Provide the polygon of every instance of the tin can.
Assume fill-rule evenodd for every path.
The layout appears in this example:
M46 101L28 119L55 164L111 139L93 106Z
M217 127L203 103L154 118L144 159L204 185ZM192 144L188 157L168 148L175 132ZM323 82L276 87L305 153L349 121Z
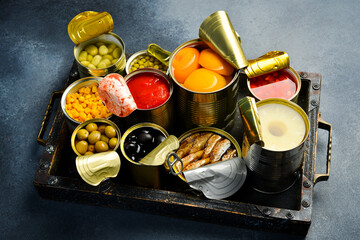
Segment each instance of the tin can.
M89 86L94 83L99 84L102 79L101 77L87 77L78 80L74 82L66 88L61 98L61 108L66 118L66 122L68 127L72 131L82 123L78 121L77 121L70 117L66 110L65 105L66 107L66 97L68 94L77 93L80 88L84 87ZM107 118L109 120L114 115L112 115Z
M169 98L161 105L151 109L137 109L133 112L127 117L121 119L122 123L123 123L125 128L129 127L135 124L145 122L151 122L156 124L162 127L167 130L170 130L173 122L174 109L173 104L173 97L172 99L173 91L173 83L165 73L155 69L145 68L134 71L129 74L125 76L125 81L127 82L139 74L148 73L154 74L159 76L169 84Z
M244 132L244 138L242 148L242 155L249 170L248 174L252 187L256 190L263 193L279 193L287 190L295 183L298 178L300 169L303 161L304 153L306 147L305 143L308 137L309 131L309 120L305 112L296 104L287 100L276 98L268 99L257 102L255 109L249 109L249 106L254 106L254 104L247 104L250 99L249 97L239 100L239 108L243 122L246 122ZM277 150L267 146L267 142L263 136L264 128L270 128L271 124L281 124L274 120L269 124L261 123L261 115L260 120L248 118L249 116L258 117L258 109L264 106L268 106L271 104L284 106L292 112L295 112L296 116L303 121L304 127L303 136L294 147L286 148ZM247 126L258 125L259 121L261 126L257 126L256 129L248 129ZM276 137L281 136L278 130L274 129L278 132L272 134ZM278 114L276 111L272 111L269 116ZM291 132L296 130L290 128L283 128ZM249 114L250 110L257 114ZM293 141L290 138L285 141Z
M299 94L301 89L301 79L299 75L293 68L289 67L276 71L275 71L257 76L259 78L265 78L269 75L276 73L284 72L290 76L291 78L295 80L296 88L296 89L293 94L289 97L286 98L286 100L289 100L293 102L297 103ZM247 80L247 84L248 90L251 96L255 98L258 102L267 98L262 98L259 96L257 96L254 92L251 87L251 81L255 79L256 78L248 78ZM282 86L278 88L280 88L285 91L286 89ZM273 97L268 97L271 98L275 98Z
M116 145L113 150L114 151L116 151L120 145L121 134L120 130L116 124L110 120L107 119L95 118L86 121L77 126L73 132L71 138L71 144L72 148L76 155L81 156L82 156L77 150L75 146L75 144L76 136L79 130L85 128L89 123L104 124L111 126L115 129L117 138L118 140Z
M200 133L209 132L217 134L229 140L230 140L231 144L236 150L238 156L241 156L241 150L240 146L235 138L229 133L221 129L212 127L198 127L193 129L192 129L184 133L178 138L180 143L185 139L191 135L196 133ZM186 180L182 172L179 174L177 174L179 178L185 182L186 182ZM171 164L174 172L178 173L181 171L173 164ZM165 163L165 168L169 170L170 170L170 167L167 161ZM174 162L175 158L169 161Z
M165 129L160 126L156 124L147 122L143 122L130 127L124 133L120 141L120 146L122 157L126 160L125 164L129 171L131 177L134 181L138 185L156 188L159 188L161 184L161 174L164 170L163 164L156 166L144 165L132 160L125 152L125 142L128 135L134 131L141 128L152 128L161 132L165 136L163 137L168 137L169 135Z
M113 19L109 13L105 12L100 13L92 11L87 11L79 14L72 19L68 25L68 31L70 39L75 43L74 54L79 72L81 78L88 76L104 76L110 73L118 73L123 74L126 64L125 45L122 39L114 33L111 33L114 27ZM102 66L99 68L92 68L82 64L79 58L80 52L84 50L86 46L97 43L98 42L102 42L108 44L115 44L121 51L120 56L116 62L115 61L105 65L106 67Z
M125 45L122 39L117 35L113 33L106 33L86 41L79 44L74 47L74 54L76 61L80 77L93 76L104 76L111 73L115 73L124 74L126 63L125 49ZM97 69L90 68L81 64L79 60L79 55L82 50L88 45L96 43L100 41L107 43L112 43L121 49L121 54L117 62L105 68L101 68Z
M117 125L110 120L97 118L88 120L80 124L73 132L71 138L71 145L73 150L77 156L75 160L77 170L82 179L89 184L93 186L97 186L103 181L108 178L116 178L120 170L121 163L119 155L116 151L120 145L121 133ZM112 126L115 130L116 134L117 142L115 146L111 151L107 151L99 153L94 152L93 154L88 155L84 155L80 154L76 148L76 140L77 134L80 129L84 129L89 123L96 123L97 125L104 124L108 126Z
M126 69L126 74L129 74L131 71L132 73L131 68L134 64L135 61L141 59L148 57L149 58L154 58L154 56L147 51L149 50L142 50L131 55L131 56L127 61L125 71ZM168 68L165 64L162 63L157 59L153 61L158 61L160 62L158 63L153 65L158 65L158 68L154 68L154 66L145 66L143 67L148 68L157 69L162 71L167 74ZM138 69L140 69L139 67Z
M239 88L239 83L238 79L239 75L239 71L236 71L231 81L223 88L214 92L206 93L192 91L187 89L175 80L173 70L169 67L171 76L175 83L176 101L176 106L178 119L178 124L183 126L185 129L189 129L200 126L210 126L227 130L231 128L234 122L234 118L236 110L236 104ZM170 58L169 65L172 66L172 62L177 53L182 49L186 47L196 47L199 51L208 47L204 42L199 39L193 39L177 47Z

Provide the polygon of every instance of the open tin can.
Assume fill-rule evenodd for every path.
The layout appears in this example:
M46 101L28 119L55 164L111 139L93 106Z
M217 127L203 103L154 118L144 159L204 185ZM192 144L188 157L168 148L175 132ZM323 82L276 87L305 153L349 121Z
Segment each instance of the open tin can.
M303 162L304 152L306 147L305 143L308 137L310 126L308 117L301 107L291 101L278 98L273 98L260 101L256 103L254 99L249 96L239 100L239 107L244 126L244 137L242 147L242 155L248 168L250 183L255 190L265 193L279 193L285 191L291 187L299 177L300 168Z
M111 121L106 119L91 119L80 124L73 132L71 138L71 145L73 150L77 156L75 161L77 170L82 179L89 184L93 186L96 186L106 179L113 178L117 176L120 170L121 163L119 155L116 151L120 145L121 133L117 125ZM91 132L87 137L81 136L81 140L79 138L79 131L86 128L89 124L96 124L96 126L111 126L115 132L112 133L117 140L115 145L113 148L103 149L98 152L95 151L99 149L95 143L94 149L91 149L92 150L91 154L81 154L77 148L80 141L86 145L87 149L86 151L90 153L90 138L92 132L97 132L98 127ZM104 141L99 135L107 134L104 128L105 133L99 133L98 140L99 142ZM106 143L106 145L111 147L111 143Z
M122 39L117 35L111 32L114 26L113 20L110 14L106 12L99 13L92 11L87 11L79 14L71 20L68 26L68 32L71 39L75 44L74 50L74 54L79 72L81 78L88 76L104 76L110 73L119 73L123 75L126 64L125 45ZM84 60L81 54L87 46L94 45L95 47L99 43L104 43L106 50L100 52L100 44L99 46L99 50L93 51L95 55L90 58L86 53L87 58ZM114 52L110 52L110 47L107 48L110 44L116 46L111 48ZM105 65L98 63L104 60ZM121 50L115 52L117 48ZM95 67L94 63L98 64ZM97 60L95 61L95 56Z
M236 104L239 88L239 84L238 79L239 75L239 71L236 71L233 75L231 81L226 86L219 90L206 93L193 91L186 88L175 79L173 71L170 67L170 75L174 81L176 96L176 108L178 112L178 123L186 129L189 129L200 126L209 126L224 129L230 129L234 122L234 118L236 110ZM209 47L204 42L199 39L194 39L180 45L172 54L169 61L169 67L171 66L175 56L182 49L186 47L193 47L201 50Z
M173 105L173 93L174 91L172 82L167 75L163 72L159 70L147 68L136 70L125 76L125 80L128 85L130 81L134 80L138 77L142 77L144 75L151 75L168 85L169 97L163 103L158 106L152 108L144 109L139 108L134 111L128 116L121 119L122 122L126 128L138 123L147 122L151 122L160 126L167 130L170 130L173 123L174 108ZM135 94L132 92L133 96Z
M71 117L70 116L66 110L66 97L70 94L78 92L80 88L90 86L95 83L98 85L102 79L101 77L85 77L74 82L67 87L64 92L61 98L61 108L63 112L66 117L66 122L70 130L72 131L82 122L75 120ZM112 118L112 114L106 119L108 119Z
M156 124L147 122L143 122L135 125L127 129L122 136L120 143L120 147L123 158L125 158L125 167L129 170L131 178L133 179L135 183L141 186L145 186L149 187L158 188L161 186L161 172L165 171L163 163L156 165L146 165L142 164L137 161L133 160L129 154L127 153L125 145L126 145L129 137L131 137L130 135L137 131L150 128L154 130L163 135L164 138L168 137L169 135L165 129L160 126Z
M191 188L201 191L207 198L214 199L222 199L230 196L239 190L245 181L247 173L245 163L241 157L241 150L239 145L235 139L227 132L221 129L210 127L200 127L188 131L179 137L180 147L175 152L171 152L166 158L165 167L171 171L173 175L177 175L182 180L188 183Z

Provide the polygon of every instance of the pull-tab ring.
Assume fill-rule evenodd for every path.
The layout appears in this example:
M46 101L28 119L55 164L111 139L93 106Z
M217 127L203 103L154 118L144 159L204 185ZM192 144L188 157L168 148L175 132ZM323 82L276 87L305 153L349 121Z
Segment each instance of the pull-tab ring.
M168 154L166 160L172 174L176 176L182 173L183 167L183 163L179 156L174 152L172 152ZM175 162L180 162L181 166L180 171L176 173L173 168L173 166L177 163ZM170 159L172 157L174 157L174 161L171 162Z

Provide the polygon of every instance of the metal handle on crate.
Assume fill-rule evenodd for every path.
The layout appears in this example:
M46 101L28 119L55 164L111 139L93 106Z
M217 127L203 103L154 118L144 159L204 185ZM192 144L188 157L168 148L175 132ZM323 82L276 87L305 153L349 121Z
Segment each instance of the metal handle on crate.
M39 133L37 137L37 142L45 147L47 140L42 139L45 132L51 115L54 102L56 98L61 97L61 96L63 93L63 91L56 91L52 93L49 103L45 112L45 113L41 126Z
M329 134L328 135L328 141L327 154L326 169L326 173L324 174L314 174L314 184L321 181L327 181L329 177L330 173L331 156L332 138L332 125L329 123L324 121L321 117L321 115L320 114L318 124L318 128L325 130L327 130Z

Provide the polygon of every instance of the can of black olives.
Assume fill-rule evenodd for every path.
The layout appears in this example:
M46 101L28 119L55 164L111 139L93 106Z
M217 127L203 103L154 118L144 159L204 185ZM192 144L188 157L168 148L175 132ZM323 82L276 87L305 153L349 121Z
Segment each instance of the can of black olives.
M122 136L120 143L120 147L122 155L121 157L125 159L124 163L124 167L128 170L133 181L137 184L141 186L153 187L154 188L159 188L161 183L160 179L161 173L165 171L163 164L154 166L144 165L138 162L149 153L169 135L165 129L158 125L153 123L146 122L137 124L127 129Z

